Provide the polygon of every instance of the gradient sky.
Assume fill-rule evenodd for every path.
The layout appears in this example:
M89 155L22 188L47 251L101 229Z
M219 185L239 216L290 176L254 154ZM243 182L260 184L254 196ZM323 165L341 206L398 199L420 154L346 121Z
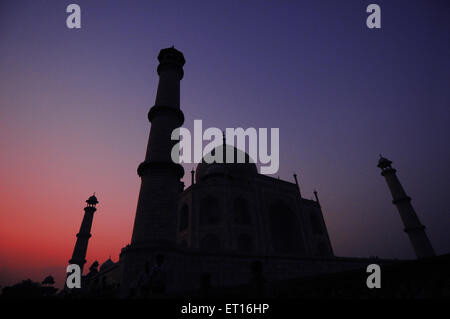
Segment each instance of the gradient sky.
M299 175L303 196L311 199L314 188L318 191L335 254L341 256L375 256L394 258L415 258L385 182L376 166L379 152L392 160L437 253L450 253L450 219L448 199L450 187L450 111L450 13L448 1L229 1L61 1L1 1L0 13L0 285L11 284L28 277L38 281L53 273L59 287L83 216L84 201L96 191L100 202L94 221L87 259L89 265L97 258L101 263L110 256L116 262L122 247L130 242L140 181L136 173L137 165L143 160L150 126L146 115L154 101L158 82L156 57L160 49L174 45L183 52L187 61L181 92L181 106L186 118L185 127L192 128L194 119L201 119L206 127L280 127L280 178L292 181L293 171ZM366 5L378 2L382 11L382 30L369 30L366 26ZM68 30L65 9L70 2L80 4L82 12L82 30Z

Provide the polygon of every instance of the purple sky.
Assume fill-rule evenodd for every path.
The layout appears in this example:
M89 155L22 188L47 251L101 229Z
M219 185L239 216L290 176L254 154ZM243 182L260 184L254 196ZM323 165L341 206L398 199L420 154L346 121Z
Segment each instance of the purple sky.
M184 53L187 62L181 92L181 106L186 118L185 127L192 128L194 119L202 119L204 127L280 127L280 178L292 181L294 170L299 176L303 195L311 199L314 188L318 190L335 254L342 256L370 256L410 258L414 255L387 187L376 166L379 152L391 159L406 190L437 252L450 253L450 223L448 199L450 187L449 111L450 101L450 10L448 1L175 1L26 1L1 1L0 8L0 186L1 199L0 277L11 274L16 260L44 265L46 261L28 256L48 250L42 258L49 259L55 251L54 265L65 264L71 254L82 215L83 201L94 191L98 192L102 210L95 218L87 260L112 255L116 261L121 248L130 240L139 186L136 167L144 158L149 129L147 114L155 99L158 80L156 69L159 50L173 45ZM382 30L370 30L365 26L367 4L376 2L382 8ZM71 3L80 4L82 12L82 30L67 30L65 7ZM45 243L30 250L27 240ZM51 241L61 241L61 247L51 247ZM23 245L13 246L20 234Z

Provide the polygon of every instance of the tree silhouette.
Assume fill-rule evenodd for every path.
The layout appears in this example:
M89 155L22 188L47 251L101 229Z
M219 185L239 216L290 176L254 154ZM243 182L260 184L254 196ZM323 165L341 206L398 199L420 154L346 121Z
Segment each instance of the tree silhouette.
M54 278L50 275L48 276L43 280L41 284L45 286L51 286L55 284Z
M30 279L26 279L12 286L8 286L3 288L0 298L5 299L27 298L31 299L42 298L49 298L54 296L58 289L50 285L54 284L53 277L49 276L43 280L44 287L39 282L34 282Z

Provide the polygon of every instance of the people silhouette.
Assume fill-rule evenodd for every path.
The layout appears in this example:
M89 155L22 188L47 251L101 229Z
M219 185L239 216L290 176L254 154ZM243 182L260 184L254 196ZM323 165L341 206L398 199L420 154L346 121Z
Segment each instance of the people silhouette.
M147 298L149 294L151 282L150 281L150 267L149 262L146 262L144 268L143 272L140 274L138 282L138 290L141 298Z
M166 288L166 271L164 267L164 256L162 255L157 255L156 258L155 264L152 269L150 275L150 280L149 278L152 295L153 294L161 294L165 292Z

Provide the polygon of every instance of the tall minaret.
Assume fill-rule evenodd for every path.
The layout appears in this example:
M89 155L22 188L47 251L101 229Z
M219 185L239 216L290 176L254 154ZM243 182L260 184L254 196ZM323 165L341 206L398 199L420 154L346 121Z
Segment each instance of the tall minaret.
M184 174L183 166L174 162L171 157L172 148L178 142L170 138L174 129L178 128L184 123L184 116L180 108L180 81L184 76L183 67L185 60L183 54L173 47L160 51L158 56L159 64L157 70L159 77L159 82L155 104L148 113L148 118L151 123L151 127L145 159L138 167L138 174L141 178L141 185L133 231L131 245L172 245L176 243L176 212L179 194L184 186L180 180Z
M82 274L84 263L85 265L86 261L85 257L87 252L88 242L91 236L90 232L93 220L94 213L96 212L96 205L99 204L94 192L94 195L90 197L86 201L87 205L84 209L85 213L83 219L79 232L76 236L77 238L72 257L69 261L70 264L77 264L81 269Z
M130 284L144 271L146 264L155 260L157 255L161 254L167 256L178 248L176 243L177 225L177 210L179 195L182 191L184 186L181 180L185 172L181 165L173 161L171 155L173 146L179 141L171 139L173 130L180 127L184 121L184 116L180 108L180 80L184 77L183 68L185 61L183 54L173 47L160 51L158 56L159 64L157 70L159 77L159 82L155 104L148 113L148 118L151 123L150 135L148 141L145 159L139 166L137 170L138 174L141 178L141 184L132 236L130 245L123 248L120 255L122 270L121 288L126 295ZM166 258L166 263L171 263L170 258Z
M425 226L422 225L411 204L411 198L406 193L396 175L396 170L391 165L393 162L381 156L377 166L382 170L381 175L385 177L387 183L393 197L393 202L397 207L401 218L405 227L404 231L408 234L410 240L416 254L417 258L430 257L436 255L425 232Z

